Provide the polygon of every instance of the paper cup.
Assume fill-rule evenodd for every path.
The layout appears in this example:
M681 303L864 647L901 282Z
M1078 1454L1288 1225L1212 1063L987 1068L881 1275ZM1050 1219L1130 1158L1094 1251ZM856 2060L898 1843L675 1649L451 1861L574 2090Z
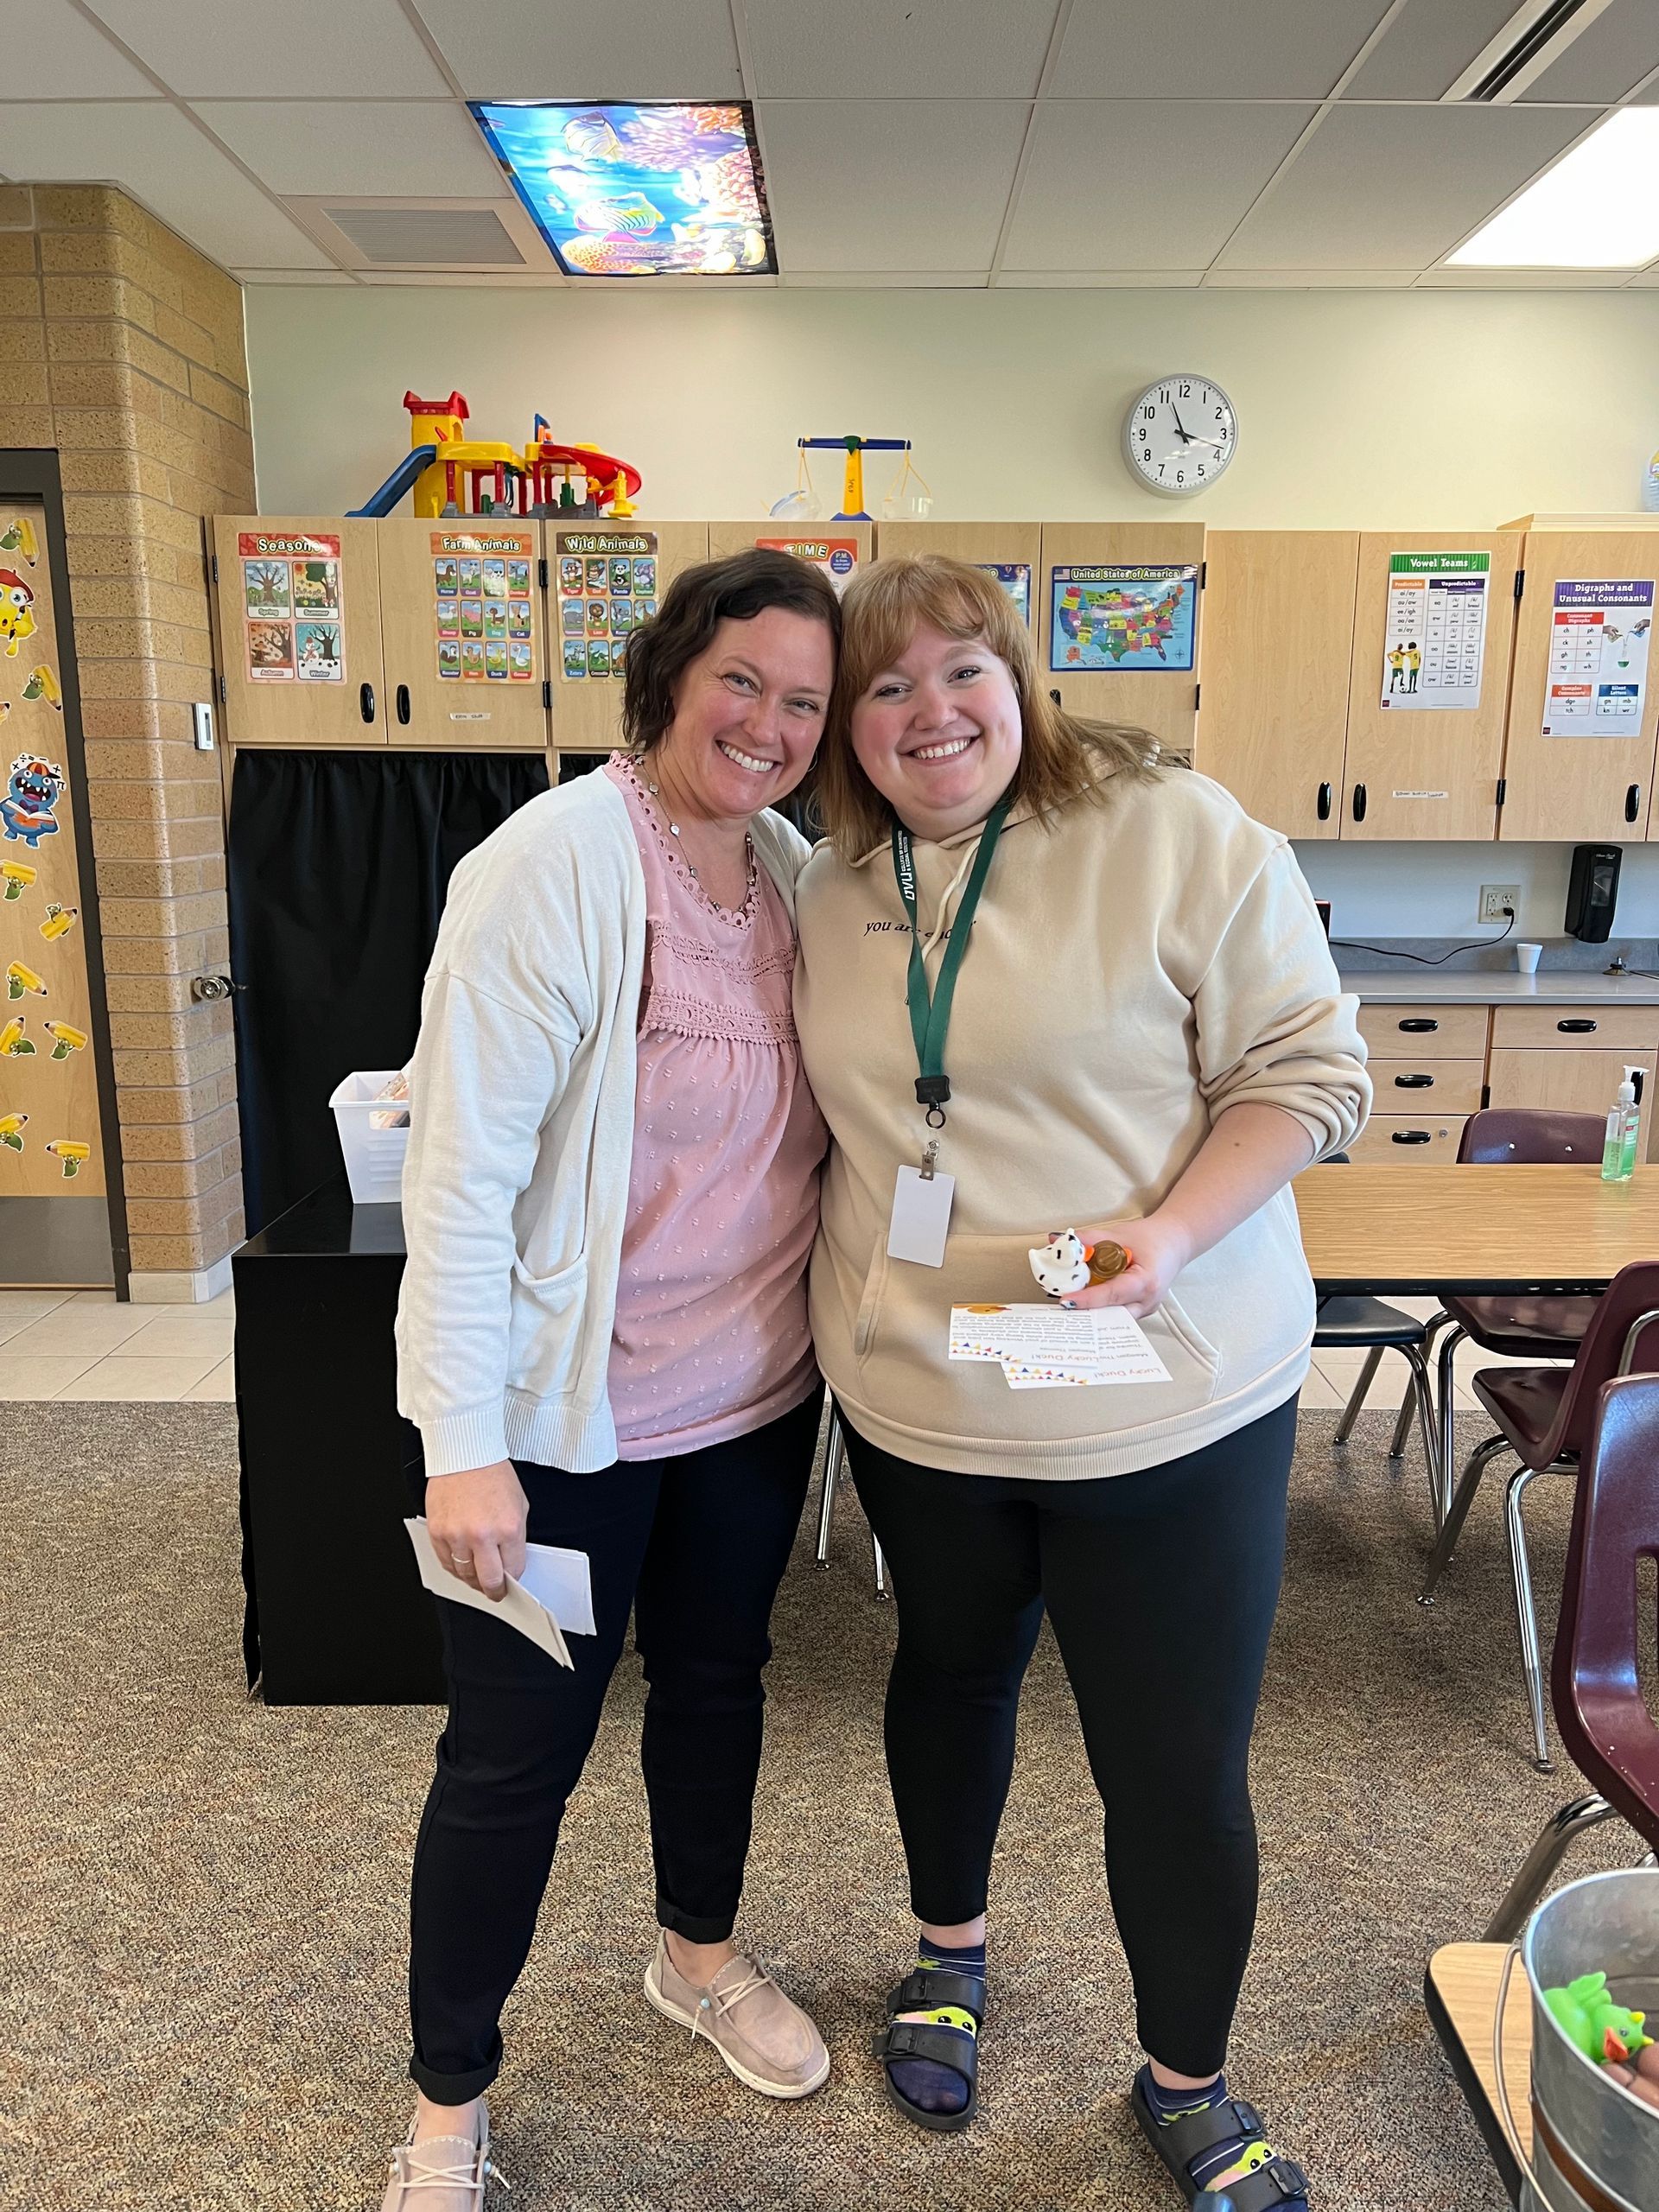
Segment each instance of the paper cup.
M1538 970L1542 948L1541 944L1530 943L1516 943L1514 948L1518 971L1524 974L1534 974Z

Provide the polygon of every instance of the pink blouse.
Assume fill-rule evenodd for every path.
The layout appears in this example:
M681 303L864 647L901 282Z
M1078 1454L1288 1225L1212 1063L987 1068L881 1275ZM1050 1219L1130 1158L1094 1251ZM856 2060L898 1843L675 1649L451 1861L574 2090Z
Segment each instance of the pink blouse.
M829 1141L801 1065L791 1001L796 945L791 915L767 871L754 863L743 908L728 912L702 891L628 759L615 754L604 769L621 790L633 823L645 880L647 925L645 980L639 1017L634 1143L607 1386L623 1460L679 1455L751 1432L801 1404L818 1382L807 1320L805 1268L817 1226L820 1167Z

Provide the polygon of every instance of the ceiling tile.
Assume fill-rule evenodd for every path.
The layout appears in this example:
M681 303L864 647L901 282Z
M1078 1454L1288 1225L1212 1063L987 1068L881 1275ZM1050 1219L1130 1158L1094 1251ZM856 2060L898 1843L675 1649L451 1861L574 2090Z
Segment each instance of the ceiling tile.
M677 0L652 7L645 22L638 0L632 8L564 3L553 10L543 0L414 0L456 79L468 98L582 100L674 99L696 101L740 98L743 92L728 0Z
M1046 289L1076 290L1099 289L1136 289L1196 288L1204 281L1205 270L1094 270L1084 272L1061 270L1004 270L994 280L996 289Z
M120 185L219 265L307 269L330 266L321 251L179 111L168 103L0 105L0 174L36 181L111 181Z
M8 99L158 96L156 86L67 0L0 0L0 24L5 37L5 66L0 81Z
M442 96L450 87L396 0L283 0L275 10L258 0L91 0L94 13L175 92L185 97L252 97Z
M352 286L355 280L350 274L337 270L299 270L238 267L228 272L245 286Z
M1223 264L1235 269L1421 268L1436 259L1554 157L1585 125L1581 112L1491 106L1340 107L1332 110L1268 195L1251 212L1223 253Z
M780 263L785 271L879 270L988 270L1007 202L1029 111L1026 100L836 101L758 104L768 190Z
M505 194L506 183L465 108L456 102L199 102L192 103L201 119L275 192L295 194L473 197Z
M1582 101L1597 105L1618 101L1659 65L1659 15L1652 0L1613 0L1613 4L1588 25L1560 58L1520 96L1522 101Z
M1344 98L1357 100L1437 100L1515 14L1520 0L1409 0L1346 87Z
M1068 101L1042 103L1034 126L1032 152L1004 251L1004 267L1050 271L1203 267L1217 253L1315 111L1311 105L1142 100Z
M1388 0L1183 0L1179 8L1149 8L1146 0L1077 0L1066 29L1051 90L1060 95L1103 98L1323 99L1327 96L1387 10Z
M978 0L768 0L747 10L751 86L758 97L981 97L1030 95L1035 93L1057 10L1057 0L1022 0L1022 4L987 8Z

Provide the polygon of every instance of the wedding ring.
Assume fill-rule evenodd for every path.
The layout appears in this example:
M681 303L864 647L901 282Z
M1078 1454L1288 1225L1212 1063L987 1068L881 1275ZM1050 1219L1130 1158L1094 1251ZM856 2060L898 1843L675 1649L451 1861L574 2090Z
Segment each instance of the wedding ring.
M473 1565L472 1555L462 1555L451 1554L451 1567L457 1571Z

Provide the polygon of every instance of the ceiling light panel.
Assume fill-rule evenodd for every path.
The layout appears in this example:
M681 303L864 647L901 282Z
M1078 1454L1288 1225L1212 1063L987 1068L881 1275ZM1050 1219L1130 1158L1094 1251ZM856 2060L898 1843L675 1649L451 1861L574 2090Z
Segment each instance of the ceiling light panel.
M470 111L563 270L575 276L769 276L776 273L770 222L749 111L745 104L475 102Z
M1636 269L1659 255L1659 108L1635 107L1618 110L1446 258L1450 267Z

